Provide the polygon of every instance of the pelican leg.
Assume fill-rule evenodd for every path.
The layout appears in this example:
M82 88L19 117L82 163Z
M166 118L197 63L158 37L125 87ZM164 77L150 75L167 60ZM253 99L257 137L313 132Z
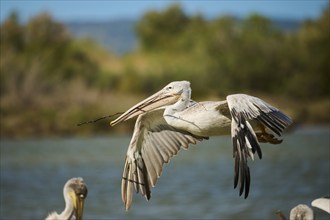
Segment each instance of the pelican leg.
M264 143L279 144L283 141L279 139L278 139L272 134L266 132L265 128L261 123L258 127L260 130L260 132L256 132L256 135L259 142Z

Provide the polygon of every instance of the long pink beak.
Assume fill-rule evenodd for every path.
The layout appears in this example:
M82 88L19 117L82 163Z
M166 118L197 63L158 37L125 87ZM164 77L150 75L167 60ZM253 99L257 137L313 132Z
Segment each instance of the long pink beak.
M135 117L141 114L157 108L175 103L179 98L182 92L181 93L171 91L171 92L164 90L160 90L160 91L151 96L135 105L129 109L124 113L116 119L110 122L110 125L113 126L119 123Z

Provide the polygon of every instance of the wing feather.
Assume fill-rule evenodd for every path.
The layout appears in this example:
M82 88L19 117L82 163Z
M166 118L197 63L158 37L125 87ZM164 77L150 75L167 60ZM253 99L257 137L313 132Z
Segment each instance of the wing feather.
M156 142L158 143L157 148L161 153L163 161L166 163L169 161L170 157L169 155L173 154L174 155L176 151L174 150L171 151L171 145L173 145L173 143L172 143L170 138L169 140L165 134L163 136L159 136L159 137L158 141L156 138Z
M126 202L127 199L128 201L127 196L127 185L128 181L122 181L121 189L122 195L122 201L125 202ZM129 171L127 159L126 157L124 168L123 175L122 179L125 180L123 179L128 179L128 169Z
M145 149L142 149L142 155L147 155L145 156L147 157L143 156L146 166L147 172L149 179L148 177L148 182L150 183L152 187L154 187L157 179L157 173L155 165L156 164L155 159L155 157L153 152L150 148L147 152ZM151 146L151 144L148 144L148 141L145 142L149 145L147 146ZM132 170L131 172L133 172Z
M253 159L253 155L256 151L260 159L262 158L262 152L258 140L254 131L248 120L256 120L280 137L282 133L293 121L287 116L276 108L272 106L260 99L255 97L243 94L236 94L227 96L227 101L228 109L225 103L218 107L218 108L221 113L228 115L228 110L232 118L231 133L233 145L233 155L235 159L234 174L234 188L236 188L239 182L239 194L241 195L245 190L245 199L248 195L250 186L250 170L248 164L248 156Z
M195 144L207 137L201 137L191 134L188 132L179 130L167 124L163 117L164 109L157 109L140 115L137 119L131 141L127 152L121 187L122 195L122 199L125 205L126 211L130 208L132 201L133 187L137 193L140 193L149 200L151 196L150 188L155 186L158 179L161 176L163 164L168 162L172 157L176 155L181 148L187 149L190 144Z
M248 120L256 119L280 137L284 130L284 129L292 124L291 118L286 115L282 112L276 108L256 97L251 96L243 94L236 94L227 96L227 100L230 111L231 112L234 110L241 113Z
M174 142L176 143L173 145L171 145L170 150L171 148L173 153L178 151L180 148L180 147L185 145L184 140L182 136L183 135L176 135L176 133L174 132L168 132L168 135L170 139Z
M152 153L152 158L148 158L151 159L153 167L155 168L157 175L157 179L160 176L161 172L162 165L163 163L163 159L160 152L158 148L159 143L158 143L157 139L152 139L148 142L145 143L148 143L148 147L149 149ZM148 139L150 138L149 136Z

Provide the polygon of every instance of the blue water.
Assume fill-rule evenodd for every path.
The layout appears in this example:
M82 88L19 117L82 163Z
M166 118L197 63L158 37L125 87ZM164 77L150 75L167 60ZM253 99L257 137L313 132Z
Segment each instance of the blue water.
M69 178L79 176L83 177L88 187L88 196L86 200L84 214L85 219L156 219L160 218L177 219L278 219L274 212L281 209L288 217L290 209L299 204L310 204L313 199L330 194L330 127L302 128L285 135L283 143L279 145L262 144L263 159L249 162L252 179L250 194L247 199L238 196L238 190L233 188L233 163L231 142L229 136L212 138L197 145L192 145L189 150L183 150L164 166L162 175L152 193L151 201L147 201L139 194L134 194L132 208L125 213L120 193L121 178L125 155L130 138L129 136L118 136L83 138L46 139L24 140L1 140L1 219L44 219L50 211L61 212L65 206L62 193L63 185ZM316 219L329 219L329 215L319 210L314 208Z

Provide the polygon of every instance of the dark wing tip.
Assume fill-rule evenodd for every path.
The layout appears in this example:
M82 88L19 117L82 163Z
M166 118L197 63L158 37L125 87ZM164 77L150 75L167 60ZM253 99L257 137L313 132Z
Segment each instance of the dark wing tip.
M259 114L260 115L255 118L259 121L265 126L271 130L280 137L284 130L285 129L290 126L293 122L291 118L279 110L277 109L270 109L270 111L268 112L264 112L261 108L256 105L255 106L257 109L258 107Z
M251 127L242 114L238 113L234 113L236 117L235 116L232 122L232 125L235 131L232 135L232 139L234 152L235 163L234 170L235 174L234 175L234 188L236 188L239 182L239 196L244 195L245 200L248 197L250 188L250 170L248 164L249 151L248 144L252 147L252 153L257 152L259 157L262 157L260 146L255 136Z
M248 165L246 163L246 168L245 166L246 170L245 183L245 194L244 199L246 199L248 197L250 188L250 180L251 182L250 174L250 170Z

